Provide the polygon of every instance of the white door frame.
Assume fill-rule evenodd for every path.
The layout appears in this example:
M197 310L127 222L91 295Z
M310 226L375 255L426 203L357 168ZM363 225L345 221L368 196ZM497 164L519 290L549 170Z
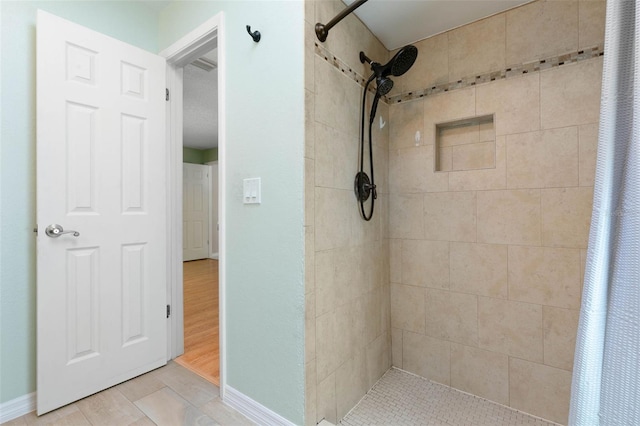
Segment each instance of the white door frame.
M182 98L183 92L183 67L195 59L214 48L218 48L218 124L219 191L218 196L220 229L219 234L219 303L220 397L224 398L226 379L225 285L226 281L225 252L226 243L225 190L226 122L226 61L224 19L223 11L215 15L160 53L167 61L167 86L170 91L170 100L167 106L168 176L168 214L169 234L167 271L169 279L168 292L167 296L173 309L168 332L168 356L171 360L184 352L182 245L182 134L183 112Z

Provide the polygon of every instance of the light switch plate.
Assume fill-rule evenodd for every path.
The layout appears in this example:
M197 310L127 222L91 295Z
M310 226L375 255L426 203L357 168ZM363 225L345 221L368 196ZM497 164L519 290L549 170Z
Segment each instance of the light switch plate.
M261 178L247 178L243 180L243 204L261 204Z

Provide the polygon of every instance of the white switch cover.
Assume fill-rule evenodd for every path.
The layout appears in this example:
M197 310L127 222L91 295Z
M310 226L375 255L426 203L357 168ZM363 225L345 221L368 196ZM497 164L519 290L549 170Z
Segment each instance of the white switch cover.
M261 178L248 178L243 180L243 204L261 204Z

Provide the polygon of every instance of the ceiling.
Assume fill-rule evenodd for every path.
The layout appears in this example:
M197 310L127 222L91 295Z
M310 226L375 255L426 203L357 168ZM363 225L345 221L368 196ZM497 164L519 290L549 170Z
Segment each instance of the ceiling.
M400 47L472 22L532 1L530 0L370 0L354 11L358 17L378 38L389 51ZM345 4L350 5L355 0L342 0Z

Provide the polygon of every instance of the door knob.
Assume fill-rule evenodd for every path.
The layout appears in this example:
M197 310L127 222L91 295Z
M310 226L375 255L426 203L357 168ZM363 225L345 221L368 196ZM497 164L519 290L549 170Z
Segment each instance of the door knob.
M65 234L73 234L73 236L77 237L81 234L79 232L71 230L67 231L64 231L63 227L61 225L55 224L50 224L45 230L46 235L52 238L57 238L62 235Z

